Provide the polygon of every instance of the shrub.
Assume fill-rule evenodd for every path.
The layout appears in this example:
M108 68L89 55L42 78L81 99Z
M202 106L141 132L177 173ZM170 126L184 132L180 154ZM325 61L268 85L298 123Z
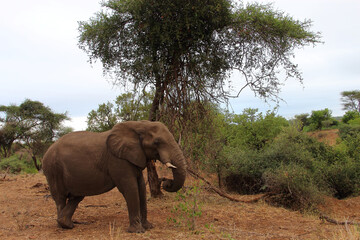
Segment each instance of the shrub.
M261 178L263 173L267 167L268 162L263 158L259 151L251 150L244 151L238 148L227 148L225 154L226 158L230 159L230 163L224 178L224 183L227 190L235 192L242 194L252 194L259 193L263 186L263 182Z
M282 165L276 169L270 169L264 173L263 177L267 190L271 192L271 196L269 200L272 204L277 205L283 206L295 210L303 210L305 209L310 210L315 208L317 204L321 203L321 197L322 193L318 188L316 183L310 171L302 166L296 163L292 163L287 165Z
M326 173L327 181L329 184L329 186L333 192L333 196L342 199L351 196L358 195L360 191L360 163L351 158L347 158L336 162L329 166Z
M339 134L342 141L341 144L343 149L345 149L347 155L355 159L360 160L360 125L344 125L339 128Z
M200 198L202 194L202 188L203 184L200 180L186 190L184 188L177 192L176 196L176 200L178 204L174 206L171 212L174 214L174 217L170 217L167 219L169 223L173 223L178 226L187 226L189 230L195 231L196 227L196 221L202 214L202 207L203 203Z
M326 128L324 129L335 127L339 125L339 122L335 119L332 118L327 120L322 121L322 128Z
M355 120L353 119L359 118L360 120L360 116L359 112L355 111L347 111L342 118L342 122L344 123L348 123L351 120Z
M37 171L37 169L35 168L33 163L24 157L15 154L7 158L5 158L0 161L0 169L4 171L7 171L14 174L23 172L28 173L36 173Z
M295 127L291 127L286 129L271 142L266 145L263 149L258 151L235 148L227 148L226 156L229 160L230 166L227 170L225 184L228 190L238 192L244 194L252 194L267 191L274 193L271 202L275 204L284 206L292 209L311 208L319 202L319 195L325 194L339 198L343 198L360 193L360 168L359 155L354 154L360 152L360 134L351 130L351 137L347 136L341 145L335 148L322 143L302 132L297 131Z
M331 120L331 110L327 109L323 109L325 110L312 111L312 113L309 119L309 126L303 130L312 131L319 130L323 128L323 125L324 121Z

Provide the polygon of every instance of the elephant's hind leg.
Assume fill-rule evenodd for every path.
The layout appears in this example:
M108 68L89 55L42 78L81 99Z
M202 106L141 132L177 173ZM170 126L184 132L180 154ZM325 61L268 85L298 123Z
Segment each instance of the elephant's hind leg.
M68 199L68 201L65 207L63 208L58 216L57 222L62 228L71 229L74 227L74 224L72 220L71 220L74 213L78 205L84 198L84 196L70 196Z

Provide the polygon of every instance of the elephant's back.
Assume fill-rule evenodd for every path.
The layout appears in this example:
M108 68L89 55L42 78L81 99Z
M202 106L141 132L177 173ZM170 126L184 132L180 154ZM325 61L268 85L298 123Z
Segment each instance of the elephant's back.
M55 167L67 168L68 165L71 165L77 162L82 165L86 165L86 162L90 164L91 161L95 161L101 158L106 145L106 141L108 133L98 133L83 131L74 132L67 134L60 138L53 144L50 147L47 151L42 160L44 172Z

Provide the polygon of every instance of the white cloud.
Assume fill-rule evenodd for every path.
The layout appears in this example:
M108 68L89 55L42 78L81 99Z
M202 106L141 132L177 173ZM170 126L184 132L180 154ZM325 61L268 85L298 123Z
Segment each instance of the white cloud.
M85 116L83 117L72 117L71 120L68 120L64 122L65 127L66 126L69 126L73 128L75 132L76 131L81 131L86 130L87 126L86 121L87 121L87 117Z

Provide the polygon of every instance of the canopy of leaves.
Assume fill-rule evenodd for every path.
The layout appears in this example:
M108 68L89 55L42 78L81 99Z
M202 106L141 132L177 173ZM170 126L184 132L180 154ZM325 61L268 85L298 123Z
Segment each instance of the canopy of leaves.
M294 49L319 42L319 34L310 31L311 21L298 21L275 9L270 5L250 4L245 7L241 5L237 6L228 0L210 0L206 2L187 0L111 0L102 3L103 10L98 13L88 21L79 22L80 37L78 46L89 54L90 60L101 60L105 72L115 75L115 82L124 84L129 83L144 86L152 86L157 88L155 96L159 93L161 97L160 105L166 102L166 106L186 107L193 99L201 99L220 100L229 97L229 90L225 87L230 73L235 70L240 72L243 77L237 81L244 87L236 90L240 91L247 86L261 97L268 98L277 97L281 84L278 73L282 70L285 74L285 78L292 77L302 80L301 75L296 65L291 61L294 54Z
M258 113L258 109L249 109L244 109L243 114L238 115L236 114L231 115L228 117L229 125L227 128L227 145L230 147L239 147L245 149L259 150L264 147L266 143L273 140L281 131L283 127L285 127L289 125L288 121L285 118L278 116L273 112L267 112L265 116L261 113Z
M153 95L150 93L144 92L138 96L134 93L125 93L117 97L115 101L115 105L110 102L100 104L97 110L93 110L88 114L87 121L88 126L87 131L99 132L103 132L112 129L115 124L122 121L139 120L143 120L148 119L149 110L151 106L151 99Z
M348 123L350 121L355 119L360 118L360 112L356 111L348 111L343 115L342 120L343 123Z

